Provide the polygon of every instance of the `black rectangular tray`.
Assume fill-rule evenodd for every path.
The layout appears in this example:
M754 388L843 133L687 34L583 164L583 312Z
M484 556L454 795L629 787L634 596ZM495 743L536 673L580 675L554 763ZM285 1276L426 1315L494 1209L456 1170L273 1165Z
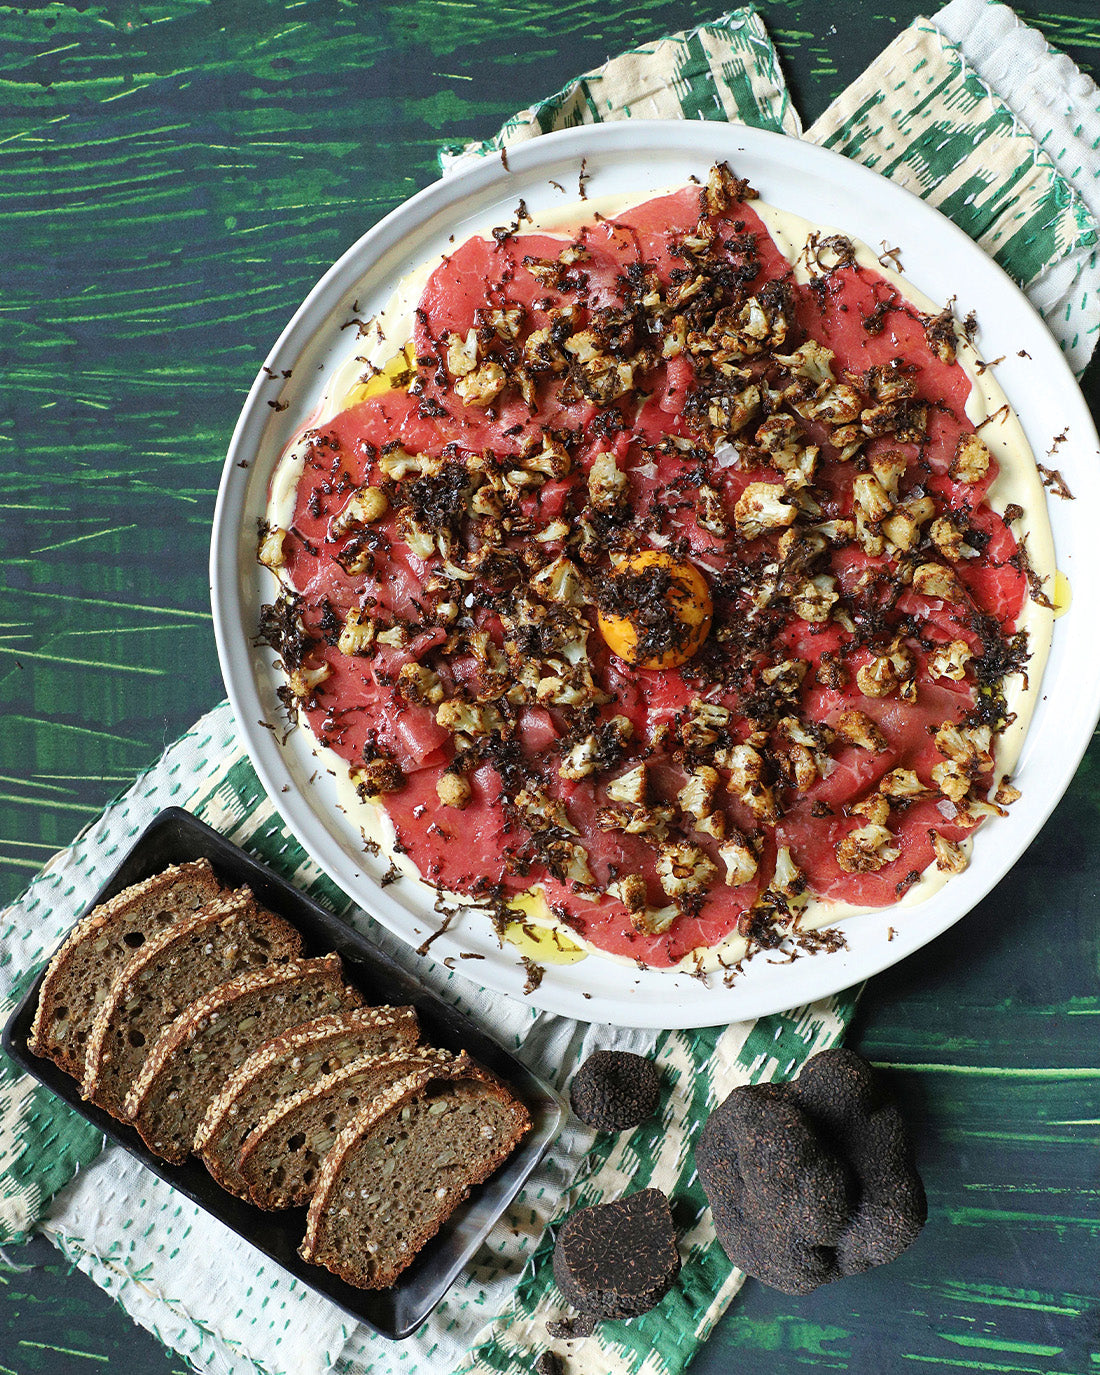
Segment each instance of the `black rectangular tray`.
M558 1132L565 1113L560 1099L552 1090L468 1018L447 1005L351 927L190 813L173 807L160 813L142 834L103 888L73 921L118 892L172 865L205 857L226 886L250 885L260 902L289 921L301 932L308 957L338 951L344 962L346 975L370 1004L412 1004L416 1009L426 1042L454 1051L463 1049L506 1081L532 1112L533 1130L506 1163L462 1204L391 1289L358 1290L320 1267L303 1261L296 1251L305 1231L305 1208L265 1213L220 1188L196 1158L174 1167L151 1153L135 1130L82 1099L78 1083L48 1060L32 1054L27 1045L44 971L35 981L3 1029L2 1047L20 1066L163 1179L292 1274L386 1337L400 1340L415 1331L436 1306L526 1180Z

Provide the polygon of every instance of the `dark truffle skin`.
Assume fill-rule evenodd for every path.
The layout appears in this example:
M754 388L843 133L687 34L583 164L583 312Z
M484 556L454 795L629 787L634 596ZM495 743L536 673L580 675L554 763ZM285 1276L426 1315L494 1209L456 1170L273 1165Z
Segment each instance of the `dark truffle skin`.
M586 1315L606 1319L631 1318L653 1308L670 1289L682 1268L667 1197L659 1190L648 1188L613 1202L577 1210L558 1232L553 1259L554 1278L566 1301Z
M604 1131L619 1131L636 1126L655 1112L659 1098L659 1077L655 1065L644 1057L623 1051L598 1051L591 1054L573 1077L569 1097L574 1112L584 1123Z
M916 1239L928 1214L925 1193L914 1163L912 1145L904 1123L867 1062L848 1049L833 1048L811 1058L793 1083L748 1085L735 1089L708 1119L694 1151L700 1179L712 1208L718 1238L732 1263L768 1285L791 1294L807 1294L820 1285L894 1260Z

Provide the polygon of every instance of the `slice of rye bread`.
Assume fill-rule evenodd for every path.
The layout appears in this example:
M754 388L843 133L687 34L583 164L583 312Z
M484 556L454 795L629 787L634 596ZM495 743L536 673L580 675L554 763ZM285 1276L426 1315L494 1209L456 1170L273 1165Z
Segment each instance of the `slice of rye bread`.
M122 891L79 921L51 959L42 986L28 1044L33 1053L51 1059L79 1081L83 1075L86 1045L98 1006L107 995L115 977L138 955L144 944L182 916L188 916L223 891L205 859L170 868Z
M285 1033L264 1044L241 1064L211 1103L195 1135L194 1148L216 1180L229 1191L247 1200L248 1187L236 1164L246 1137L280 1100L364 1055L383 1055L413 1047L419 1039L419 1026L413 1007L378 1007L361 1008L317 1018Z
M190 1153L197 1127L214 1096L220 1091L231 1070L262 1044L289 1028L321 1015L362 1005L361 995L343 982L340 956L334 955L251 970L204 995L163 1030L125 1101L125 1113L151 1150L172 1163L181 1163Z
M200 996L247 970L301 957L302 937L288 922L257 905L247 886L209 904L193 916L175 922L142 948L137 958L118 975L107 998L99 1007L86 1050L82 1095L121 1119L125 1097L161 1031Z
M239 1154L239 1169L248 1186L250 1201L265 1211L305 1205L313 1195L323 1158L332 1147L337 1136L356 1111L368 1105L393 1084L421 1069L451 1068L467 1058L425 1046L384 1056L367 1056L346 1065L278 1103L247 1138Z
M299 1252L305 1260L320 1264L357 1288L388 1288L473 1187L485 1179L506 1159L531 1126L529 1113L505 1085L477 1065L449 1071L422 1070L397 1083L349 1121L326 1156L308 1212L307 1231Z

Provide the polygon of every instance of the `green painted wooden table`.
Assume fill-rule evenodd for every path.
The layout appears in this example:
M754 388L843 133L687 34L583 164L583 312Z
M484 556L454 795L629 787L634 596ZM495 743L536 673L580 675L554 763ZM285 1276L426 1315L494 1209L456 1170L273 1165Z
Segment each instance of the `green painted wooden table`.
M8 899L165 744L222 695L207 603L206 546L220 464L240 403L266 349L322 270L373 221L435 176L437 144L488 135L515 109L621 49L712 16L710 5L653 0L375 0L367 4L87 0L0 11L0 579L0 898ZM806 1366L856 1372L971 1370L1095 1375L1100 1369L1100 937L1100 750L1094 746L1057 813L1008 880L955 930L870 985L854 1028L853 1044L891 1069L911 1108L932 1215L920 1242L896 1264L795 1301L750 1282L694 1366L701 1375L744 1369L767 1375ZM183 1368L40 1240L0 1258L0 1373L68 1375L108 1365L143 1375ZM920 10L914 0L838 7L777 1L760 5L807 123ZM1095 77L1100 63L1100 20L1094 0L1022 0L1017 9ZM1100 368L1084 379L1094 413L1100 412Z

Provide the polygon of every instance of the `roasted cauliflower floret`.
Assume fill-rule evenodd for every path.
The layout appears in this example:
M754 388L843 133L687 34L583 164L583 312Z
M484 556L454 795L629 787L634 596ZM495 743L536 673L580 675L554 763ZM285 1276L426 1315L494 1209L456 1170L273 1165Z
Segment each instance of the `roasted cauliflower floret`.
M611 511L622 501L629 491L629 479L626 473L620 470L612 453L605 452L597 455L594 459L588 473L588 485L589 499L592 506L601 511Z
M731 719L731 713L729 709L719 704L706 702L695 698L690 704L689 715L682 725L680 731L681 738L685 744L695 748L703 748L716 743L720 732L728 726Z
M726 868L725 883L732 887L738 887L751 881L756 875L758 868L757 857L743 835L736 831L726 842L719 846L719 854Z
M608 798L613 802L644 805L647 793L647 769L644 763L639 764L608 783L606 790Z
M793 524L797 514L796 508L790 504L785 488L778 484L763 482L750 482L744 489L737 501L734 514L737 527L744 538L749 540L757 538L768 531L783 529Z
M550 827L572 834L578 834L577 830L570 820L564 804L560 799L554 798L536 784L530 783L516 795L515 802L530 829L536 832Z
M705 891L713 881L717 872L715 866L699 847L686 843L662 844L656 866L657 874L663 890L671 899L683 899Z
M398 791L405 786L405 775L394 760L381 756L349 769L349 777L362 799L367 800L385 793Z
M729 787L738 792L743 792L762 783L765 775L764 759L758 750L746 743L740 743L720 752L722 765L729 770Z
M333 539L340 538L351 531L373 523L385 516L389 509L389 502L386 496L379 488L368 485L357 490L331 522L329 534Z
M578 780L593 774L600 765L600 746L595 735L589 735L583 740L574 744L562 758L558 770L560 777L569 780Z
M935 853L937 869L952 875L960 873L968 867L969 858L964 848L933 830L929 832Z
M728 522L723 504L719 495L714 488L706 484L701 484L697 494L696 517L699 526L720 537L728 534Z
M446 352L446 363L449 373L455 378L466 377L477 369L479 358L478 331L472 327L464 337L453 331L448 338Z
M411 702L424 705L437 706L443 701L445 693L437 673L417 662L409 662L402 666L398 674L396 686L399 694Z
M796 615L811 623L822 624L828 621L833 607L839 599L835 577L829 574L818 574L800 582L791 595L791 606Z
M259 561L273 571L283 567L285 563L284 540L288 532L283 528L275 526L265 530L259 545L258 556Z
M858 474L853 483L853 496L857 506L867 519L873 522L881 521L892 511L893 504L888 493L873 473Z
M565 371L568 365L566 357L554 341L550 328L543 327L533 331L527 336L523 346L523 356L526 366L534 373L547 373L558 374Z
M702 766L692 773L677 795L677 802L682 811L697 819L701 819L709 815L713 809L714 798L720 781L718 771L710 766Z
M503 367L497 360L488 359L473 371L456 379L454 389L456 393L465 404L480 407L486 407L492 404L505 388L507 377Z
M937 751L944 757L944 762L933 767L932 780L948 799L956 803L965 798L973 782L992 767L991 732L989 726L973 727L962 727L952 723L945 723L934 735Z
M621 902L631 916L645 912L647 905L647 892L645 880L639 874L628 874L609 885L607 892Z
M870 458L871 471L878 482L891 499L897 499L900 480L908 466L908 459L903 451L896 449L886 449L879 452Z
M775 355L775 361L795 375L806 379L818 385L835 381L832 369L835 356L833 351L812 339L808 339L790 355Z
M879 789L882 794L893 799L910 799L921 795L925 790L918 776L914 771L902 768L897 768L887 773L879 782Z
M964 530L959 529L955 521L947 516L942 516L933 521L929 527L928 533L938 552L945 558L955 562L975 556L977 551L965 543Z
M707 413L707 422L717 437L731 437L740 433L758 414L762 400L760 388L754 384L750 384L736 391L725 392L711 397Z
M922 563L914 570L912 585L913 591L922 595L951 602L959 602L964 600L965 594L962 584L953 570L945 565L933 563Z
M467 702L456 697L442 702L437 708L436 720L439 725L453 734L463 734L471 736L487 735L503 726L503 719L495 707Z
M907 552L916 547L920 540L922 528L935 512L934 502L928 497L919 497L897 503L893 512L880 523L882 532L900 552Z
M967 666L973 658L972 654L966 642L960 639L938 647L928 658L927 666L930 676L935 679L947 678L953 681L961 681L966 677Z
M576 566L568 557L562 555L548 564L531 578L531 587L541 595L552 602L575 606L582 604L586 599L584 583Z
M886 826L869 823L852 831L837 844L836 855L838 866L847 873L875 872L899 857L900 851L891 832Z
M744 353L750 355L781 346L785 342L788 331L788 323L779 293L770 293L766 290L757 295L751 296L737 315L739 328L735 337L735 346L739 345ZM723 336L722 343L728 348L727 336Z
M352 608L348 611L345 623L338 640L338 649L343 655L350 656L364 654L370 650L374 642L376 631L375 622L360 609Z
M835 722L833 728L840 739L849 744L863 748L875 753L883 753L887 748L886 738L879 726L866 714L856 709L843 711Z
M763 757L754 747L746 743L742 743L716 753L716 762L728 771L728 790L747 806L760 823L771 824L777 819L778 811L772 788L765 783L765 766Z
M876 792L857 803L851 805L848 810L851 814L861 816L869 823L880 826L885 826L889 819L890 813L890 803L887 796L880 792Z
M526 315L525 307L520 303L502 308L480 309L474 318L479 322L488 325L501 340L508 342L513 341L518 337Z
M777 851L775 868L768 892L781 896L789 906L803 906L807 899L806 880L796 864L787 846L780 846Z
M857 670L856 677L857 685L864 696L874 698L884 698L895 692L902 682L889 656L880 655L873 657L868 663Z
M559 880L584 887L592 887L595 881L589 865L588 851L579 843L567 840L555 840L546 847L549 866Z
M470 784L462 775L448 771L441 774L436 785L437 796L442 805L460 810L464 809L469 804L472 794Z
M542 435L542 448L532 452L523 458L522 466L525 471L541 474L548 478L562 479L571 472L572 460L568 451L564 444L549 435Z
M976 433L959 436L949 471L950 476L957 481L968 483L976 483L985 478L988 473L991 459L991 453L984 440Z
M289 687L296 698L303 699L310 697L319 685L331 677L332 667L323 660L320 664L313 666L304 664L290 671L287 676Z
M385 476L398 482L411 474L420 474L424 469L424 455L412 455L398 446L381 453L378 460L378 465Z
M407 508L401 511L397 519L397 535L419 559L427 559L436 553L436 540L434 534L419 524L411 510Z

